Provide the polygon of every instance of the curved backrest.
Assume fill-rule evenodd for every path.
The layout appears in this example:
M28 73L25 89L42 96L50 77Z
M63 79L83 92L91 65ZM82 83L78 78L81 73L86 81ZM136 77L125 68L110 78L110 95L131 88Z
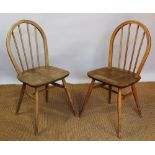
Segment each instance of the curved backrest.
M136 75L139 75L142 69L149 54L151 46L151 37L149 32L146 26L143 24L137 21L133 20L129 20L124 22L117 27L112 34L110 42L109 53L108 67L112 67L113 65L113 58L115 47L115 40L118 40L118 44L117 44L119 48L117 48L118 59L117 60L117 65L116 67L131 71L132 72L136 73ZM143 53L141 52L142 50L143 48ZM126 35L125 37L125 33L126 31ZM124 45L124 49L123 47ZM141 55L141 59L140 57Z
M46 37L44 32L40 26L36 23L32 21L28 20L21 20L13 24L13 25L8 32L6 40L6 45L8 53L13 64L18 74L24 71L35 67L39 67L41 65L40 62L41 59L40 54L39 48L40 44L38 41L40 35L40 40L42 40L42 45L44 53L44 62L45 66L48 66L48 50ZM14 48L12 47L13 45L11 44L14 44ZM35 57L33 56L36 55ZM33 39L33 43L32 41Z

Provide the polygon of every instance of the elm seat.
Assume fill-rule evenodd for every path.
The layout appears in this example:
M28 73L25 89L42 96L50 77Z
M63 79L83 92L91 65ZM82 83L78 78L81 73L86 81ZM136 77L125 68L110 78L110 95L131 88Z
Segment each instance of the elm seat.
M91 71L87 73L89 77L104 83L109 84L113 86L119 87L120 88L124 88L139 81L141 78L140 76L136 76L136 74L132 72L131 72L121 69L113 67L112 68L104 67L106 68L102 68Z
M22 82L25 83L30 86L36 87L44 85L50 83L57 81L68 76L69 74L69 72L63 69L57 68L58 67L48 66L40 66L42 67L38 67L30 69L20 73L17 78Z

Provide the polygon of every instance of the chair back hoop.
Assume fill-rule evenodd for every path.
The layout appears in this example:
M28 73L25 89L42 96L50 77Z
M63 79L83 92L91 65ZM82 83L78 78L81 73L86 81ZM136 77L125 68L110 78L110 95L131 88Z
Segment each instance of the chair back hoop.
M149 31L145 25L138 21L134 20L129 20L124 22L117 27L112 34L110 41L109 53L108 62L108 66L110 69L113 65L113 60L114 42L116 37L119 31L120 35L119 42L118 61L117 66L119 68L121 68L121 58L123 57L124 62L123 63L122 69L125 69L135 73L138 75L140 74L143 67L149 54L151 47L151 37ZM133 44L131 49L131 54L129 57L129 48L131 32L131 28L134 24L136 26L136 30L134 35ZM124 57L122 55L123 43L123 31L125 26L129 26L127 28L127 34L125 50ZM144 43L144 39L146 39L146 48L143 55L141 60L139 64L139 66L137 66L139 58L143 43ZM140 38L139 46L138 45L137 53L135 52L136 50L136 48L138 37ZM139 32L141 28L142 34L142 36L140 37ZM127 60L129 59L128 64L129 64L127 67ZM136 56L135 58L133 57Z
M33 56L35 53L37 57L36 59L37 63L37 67L41 66L40 65L39 47L38 40L38 33L39 33L41 37L43 42L44 58L45 66L47 66L49 65L48 58L48 51L47 40L45 34L43 30L38 24L33 21L29 20L21 20L12 25L7 34L6 43L7 51L17 73L19 74L24 71L29 69L32 68L36 67L34 62L34 58ZM21 25L25 25L27 27L25 27L27 34L27 38L25 39L29 41L28 42L29 48L26 48L23 35L22 33L22 29ZM30 32L30 24L33 28L34 38L33 38L35 41L35 52L34 54L34 50L32 47L32 36ZM11 39L13 39L14 44L16 51L17 58L16 58L12 48L11 45ZM17 39L17 38L14 31L17 27L18 33L18 35L19 39ZM20 50L19 43L18 43L19 41L18 40L20 40L21 48L23 50ZM29 52L30 59L29 60L28 53ZM18 63L17 61L18 58ZM31 66L30 64L31 61ZM22 56L23 54L23 58Z

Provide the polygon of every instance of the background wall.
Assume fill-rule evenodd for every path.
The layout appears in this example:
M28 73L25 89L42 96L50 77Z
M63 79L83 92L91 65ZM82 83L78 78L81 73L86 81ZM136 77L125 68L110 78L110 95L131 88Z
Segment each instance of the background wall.
M121 14L0 14L0 64L0 84L14 83L18 83L18 80L16 78L16 73L11 63L7 53L6 48L5 41L7 32L11 25L15 22L21 19L28 19L36 21L43 29L45 32L47 37L49 50L49 60L50 64L55 66L64 68L70 71L70 75L67 81L71 83L79 83L88 82L91 80L86 76L87 71L100 67L106 66L107 64L108 53L109 41L111 34L116 26L122 22L129 19L134 19L138 20L142 22L147 26L150 31L152 38L152 46L150 54L142 72L142 81L155 81L155 14L126 14Z

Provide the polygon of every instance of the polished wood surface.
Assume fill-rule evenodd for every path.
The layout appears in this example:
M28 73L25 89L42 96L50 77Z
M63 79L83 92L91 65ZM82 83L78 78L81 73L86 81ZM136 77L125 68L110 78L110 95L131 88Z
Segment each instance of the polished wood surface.
M141 117L141 112L137 93L135 84L141 79L140 74L143 67L149 54L151 46L151 37L149 31L145 25L138 21L133 20L129 20L124 22L117 27L112 34L110 41L109 52L108 63L108 67L101 68L91 71L87 73L90 78L93 79L94 83L96 81L103 83L100 85L103 88L107 89L109 92L108 102L110 103L111 99L111 92L117 93L118 97L118 103L117 101L118 109L117 107L118 113L118 133L117 135L119 139L121 136L121 122L122 114L121 116L122 106L122 99L124 99L133 94L136 104L138 111L138 113ZM90 96L90 93L94 87L92 87L92 82L89 87L88 91L83 102L83 106L80 113L80 117L83 112ZM115 39L118 34L119 34L119 40L118 59L114 58L113 59L114 52L115 43ZM125 95L122 94L122 89L128 87L131 86L132 92L129 93ZM126 40L125 44L124 44L123 39L125 31L124 31L127 26L127 31ZM133 44L131 44L131 35L134 34ZM117 66L113 65L115 64L112 59L117 60ZM144 48L144 52L142 53L141 53L143 45L146 45ZM118 88L118 91L110 89L114 87ZM110 87L104 87L102 84L110 85L108 86ZM126 45L125 46L125 50L123 54L123 45ZM139 37L140 43L137 45L138 40ZM132 31L133 28L136 28L136 31ZM139 34L140 30L142 33L142 35ZM146 43L144 44L144 40L146 40ZM142 55L142 57L140 60L140 55ZM131 52L128 52L130 48ZM137 49L136 46L138 47Z
M39 67L27 70L28 71L25 71L18 75L18 79L22 82L23 82L30 86L35 87L42 86L46 84L54 82L58 80L60 80L68 76L69 74L69 72L59 68L50 66L42 66L40 67Z
M88 72L88 75L89 77L101 82L103 82L112 86L123 88L124 88L130 85L135 83L140 80L140 76L136 76L136 74L125 70L113 67L112 68L104 67L106 68L102 68L98 69Z
M39 134L38 133L39 115L39 100L40 94L39 96L40 88L38 87L44 86L46 95L45 94L46 102L48 102L48 96L49 96L48 92L49 86L47 85L51 84L55 86L58 86L65 89L66 92L70 102L73 113L75 115L73 104L65 79L69 74L69 72L63 69L52 66L49 66L48 57L48 50L46 37L44 32L42 28L36 23L32 21L28 20L20 20L12 26L8 32L6 40L6 45L9 56L15 69L17 73L17 77L23 84L22 88L21 89L20 97L18 103L16 113L18 113L21 105L24 94L25 93L27 93L31 98L35 99L35 120L34 127L35 135ZM35 89L35 93L33 94L29 94L26 90L26 86L29 86ZM43 46L43 56L39 56L41 55L39 48L39 46L42 42ZM16 53L13 49L11 40L13 40L14 45L16 50ZM40 43L38 38L39 34L40 34L42 41L41 43ZM35 44L35 48L33 49L32 43L32 39L33 39ZM44 58L44 63L45 64L41 65L41 59ZM58 81L61 80L63 84L57 84L56 82ZM24 37L26 34L27 38L25 40ZM29 41L26 45L25 41ZM16 33L16 28L17 30L18 33ZM28 45L28 48L25 46ZM24 32L24 28L25 26L25 30ZM33 56L36 55L36 57Z

